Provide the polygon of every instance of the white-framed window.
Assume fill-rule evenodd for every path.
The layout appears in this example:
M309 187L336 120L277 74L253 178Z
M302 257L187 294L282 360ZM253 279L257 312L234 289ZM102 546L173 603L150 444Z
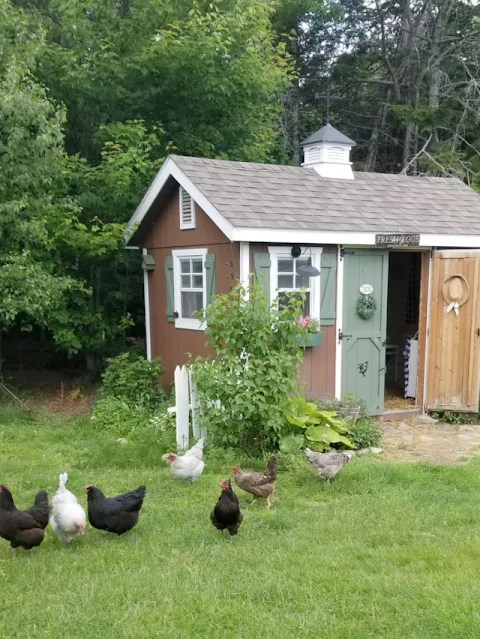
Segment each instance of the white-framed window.
M175 327L196 330L203 330L203 326L193 313L206 307L207 289L205 266L205 258L209 249L194 248L173 250L174 293L175 311L178 315L175 319Z
M321 275L316 277L303 277L297 274L297 266L308 264L308 259L311 258L311 265L321 271L321 263L322 247L301 247L301 255L297 258L293 258L291 254L292 246L268 246L271 261L270 276L270 297L272 301L277 299L280 306L288 303L289 295L296 291L305 290L306 296L305 305L302 315L314 317L320 322L321 285Z
M191 229L195 229L195 203L193 199L190 195L184 188L180 186L179 189L179 203L180 225L181 230Z

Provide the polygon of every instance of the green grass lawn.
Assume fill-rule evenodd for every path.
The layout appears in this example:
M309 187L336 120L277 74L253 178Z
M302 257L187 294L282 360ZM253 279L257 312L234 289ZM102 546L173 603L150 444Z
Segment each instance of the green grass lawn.
M120 538L109 538L91 528L68 549L61 546L49 530L43 545L33 550L31 560L22 549L13 557L8 543L0 539L0 638L148 638L153 637L243 639L312 637L331 638L480 638L480 465L474 462L467 468L388 464L377 459L354 459L331 486L322 485L306 462L280 460L280 471L270 512L260 502L249 508L250 497L238 491L245 519L232 545L211 524L208 516L219 494L219 481L227 475L234 458L206 452L206 470L196 484L186 488L173 481L160 459L163 450L148 438L122 445L94 434L86 420L31 420L21 413L0 411L0 481L11 489L19 507L31 506L36 491L44 487L53 495L61 471L69 471L69 487L85 506L84 484L95 483L109 495L147 484L147 496L138 527Z

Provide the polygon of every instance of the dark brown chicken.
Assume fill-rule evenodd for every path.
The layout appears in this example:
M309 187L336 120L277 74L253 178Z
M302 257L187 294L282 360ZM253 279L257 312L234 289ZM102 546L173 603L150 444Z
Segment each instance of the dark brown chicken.
M220 484L222 491L213 511L210 513L210 518L214 526L221 531L227 529L229 533L231 543L233 535L237 534L240 525L243 519L243 516L240 510L238 499L231 487L231 480L223 480Z
M272 456L268 462L265 472L248 472L236 467L231 468L235 477L235 481L238 487L247 492L253 494L253 498L252 504L258 497L267 499L267 508L270 508L270 496L273 492L277 473L277 464L276 457Z
M29 551L33 547L40 545L44 538L44 529L28 511L20 511L16 508L10 491L4 486L0 484L0 537L10 542L12 549L22 547Z
M106 498L103 494L101 490L94 486L88 486L84 489L87 493L88 511L88 516L90 524L95 528L120 535L133 528L138 522L139 516L139 512L142 506L146 491L146 486L141 486L133 491L111 498Z

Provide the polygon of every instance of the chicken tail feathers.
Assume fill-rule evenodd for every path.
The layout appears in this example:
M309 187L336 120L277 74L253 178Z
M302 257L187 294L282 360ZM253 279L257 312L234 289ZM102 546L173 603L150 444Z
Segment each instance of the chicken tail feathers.
M268 475L270 479L275 480L277 475L277 461L275 456L271 456L271 457L268 462L266 470L267 474Z
M59 489L65 489L66 487L66 483L68 479L68 474L65 472L59 475Z

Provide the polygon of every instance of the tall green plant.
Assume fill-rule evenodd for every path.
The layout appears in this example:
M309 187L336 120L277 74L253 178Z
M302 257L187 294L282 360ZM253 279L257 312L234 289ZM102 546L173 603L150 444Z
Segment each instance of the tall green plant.
M217 297L199 316L205 322L207 339L216 357L198 358L193 362L193 371L199 393L199 420L213 435L216 443L226 447L240 447L254 452L271 447L277 443L284 427L284 413L288 395L296 390L296 378L302 358L302 351L298 345L307 331L297 321L302 312L304 301L303 294L293 297L289 306L280 309L269 300L262 285L257 283L246 290L239 284L228 293Z

